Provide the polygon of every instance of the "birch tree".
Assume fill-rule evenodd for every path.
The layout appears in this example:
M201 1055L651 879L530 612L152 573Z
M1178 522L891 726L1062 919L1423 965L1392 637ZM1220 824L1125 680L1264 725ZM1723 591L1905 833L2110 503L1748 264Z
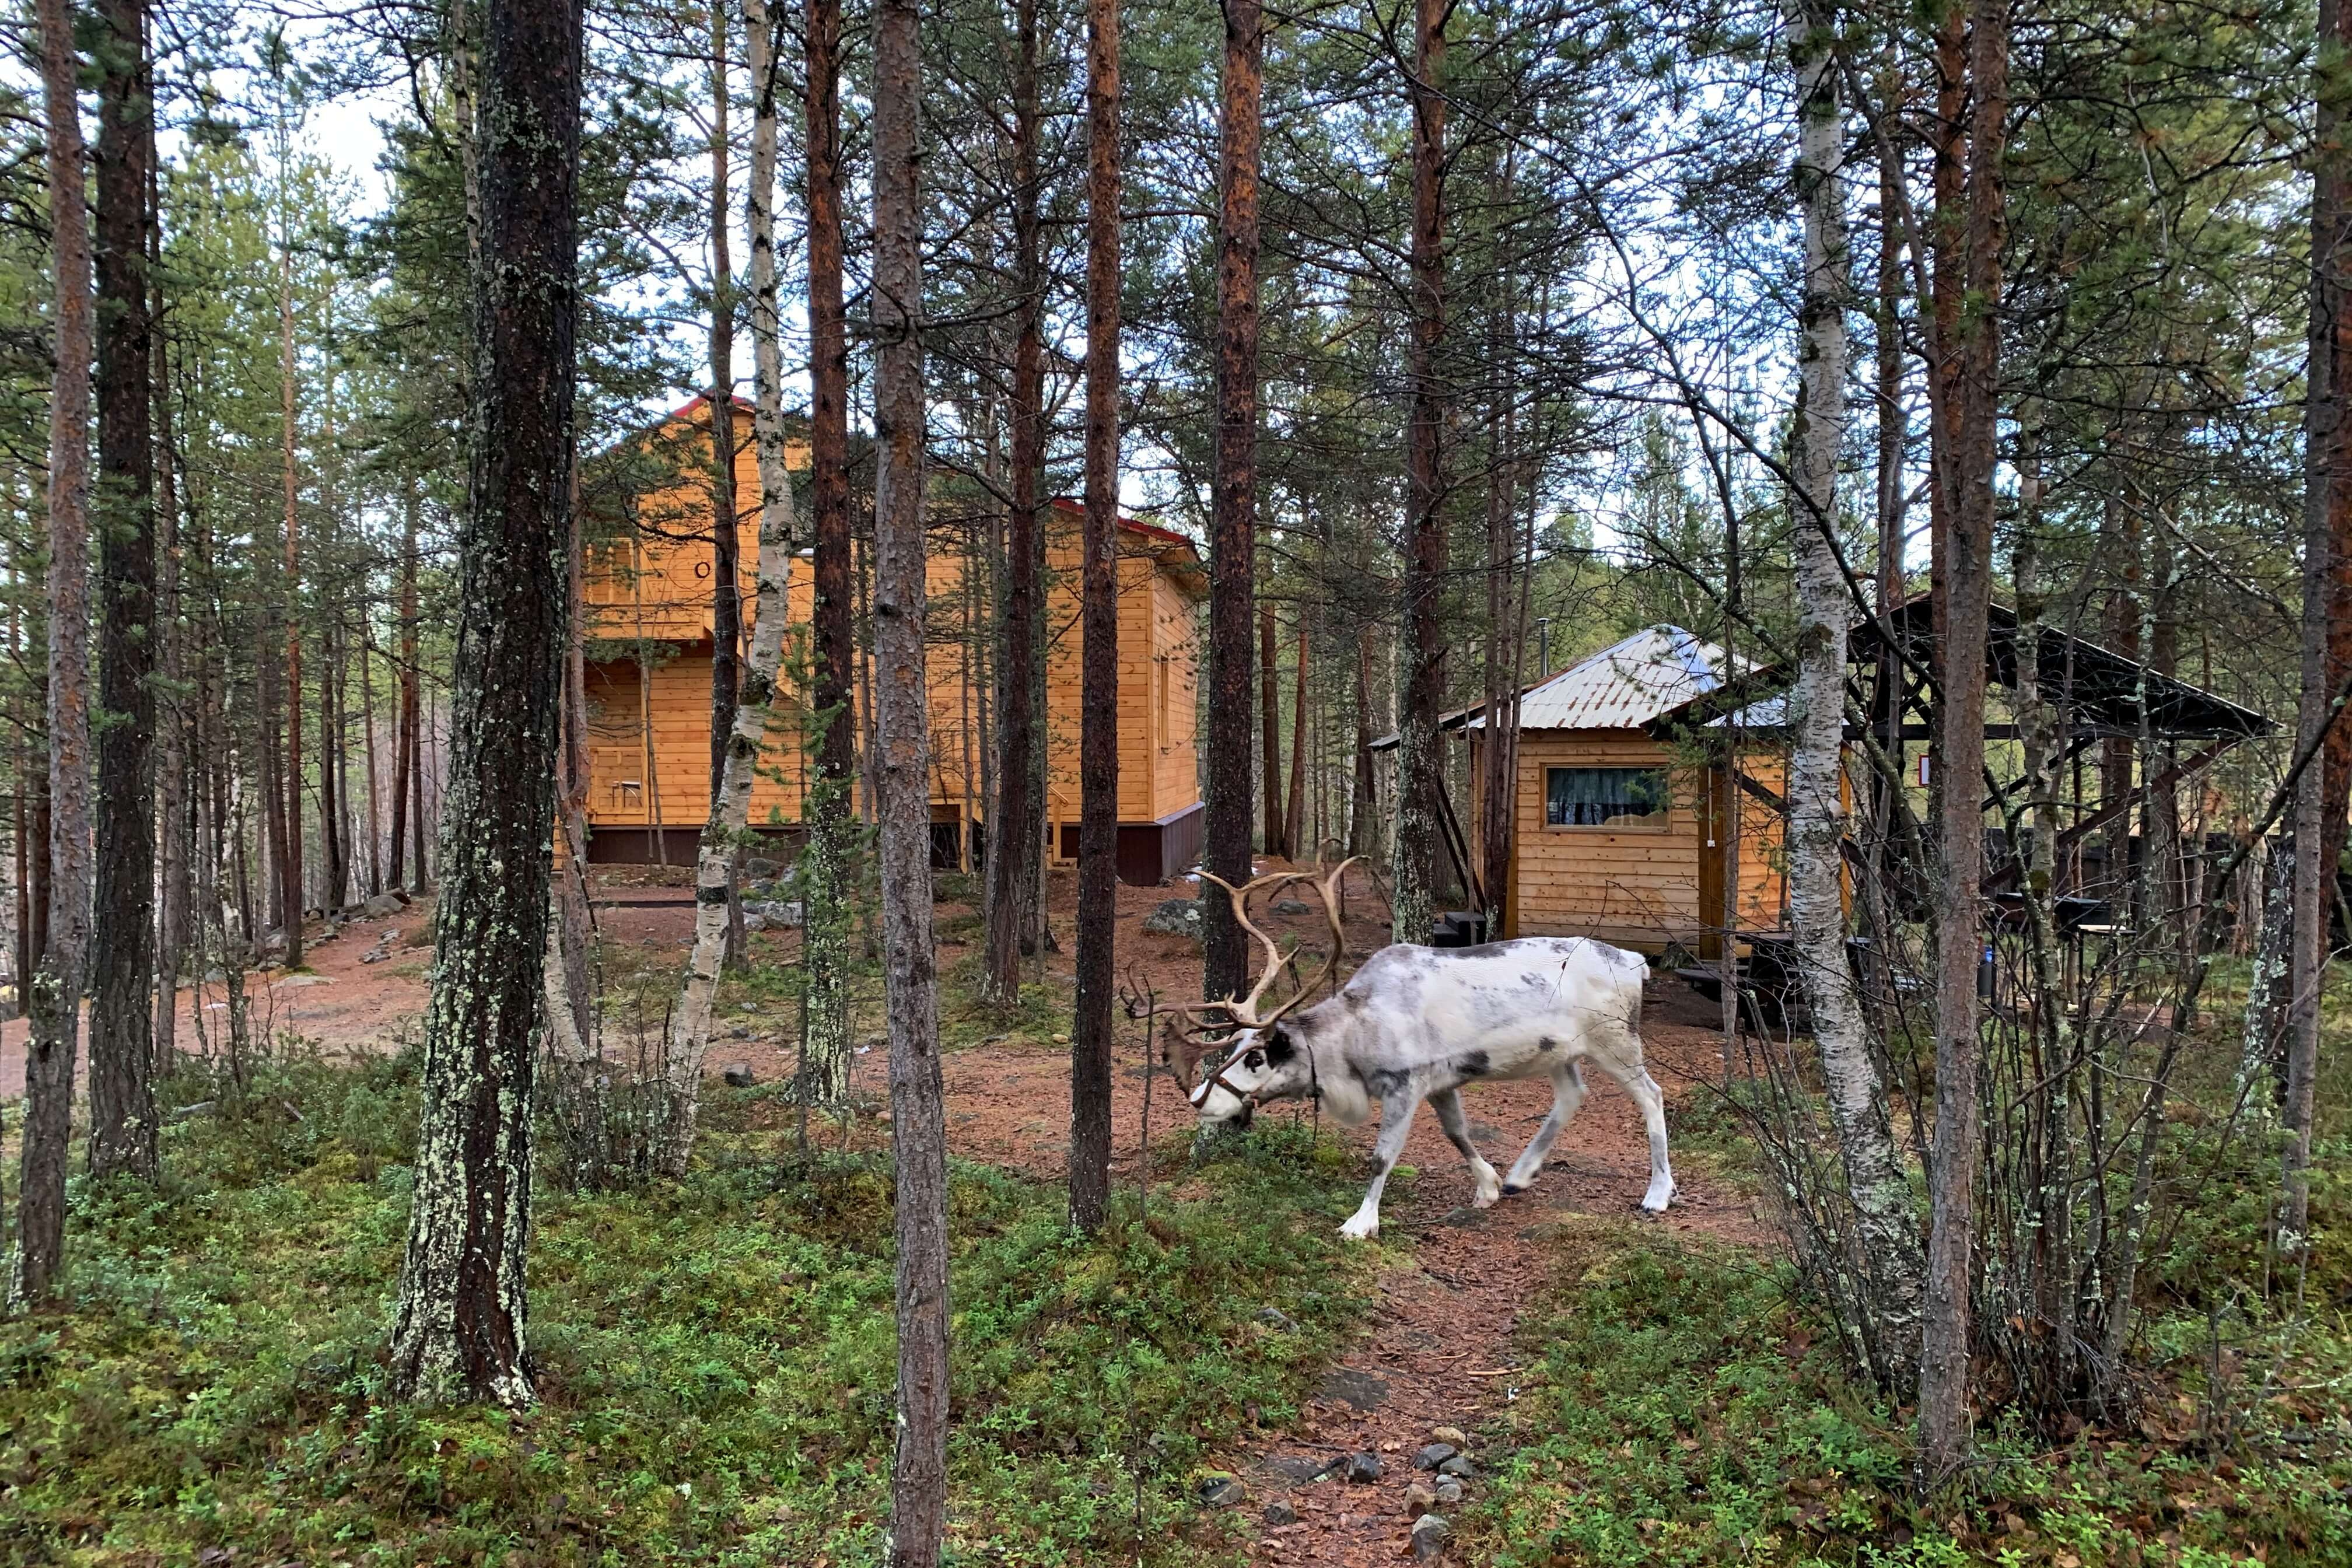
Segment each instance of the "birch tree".
M1842 847L1848 828L1842 788L1850 600L1837 555L1838 469L1847 426L1844 396L1848 353L1849 237L1842 182L1846 128L1835 68L1834 0L1799 0L1786 14L1791 61L1796 72L1799 153L1795 174L1804 236L1804 285L1799 321L1800 395L1792 435L1792 476L1799 492L1794 539L1800 612L1791 719L1795 733L1789 771L1788 896L1798 955L1854 1217L1859 1267L1864 1280L1864 1343L1876 1381L1901 1391L1916 1376L1923 1264L1920 1239L1845 943Z
M790 481L785 464L772 209L777 140L772 65L774 36L763 0L746 0L755 111L752 167L749 201L755 366L755 436L760 464L761 495L754 618L739 703L735 707L717 788L699 842L697 864L695 934L677 1001L671 1010L665 1058L669 1099L661 1162L672 1176L684 1174L692 1148L715 993L730 951L730 896L748 829L749 815L784 637L791 565L796 546Z

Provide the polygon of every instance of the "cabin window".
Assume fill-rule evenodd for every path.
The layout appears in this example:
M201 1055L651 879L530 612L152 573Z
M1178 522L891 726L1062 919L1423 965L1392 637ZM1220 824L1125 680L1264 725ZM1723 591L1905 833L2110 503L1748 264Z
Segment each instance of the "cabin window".
M1552 767L1546 770L1546 826L1559 827L1664 828L1671 800L1665 771L1662 769L1615 767Z

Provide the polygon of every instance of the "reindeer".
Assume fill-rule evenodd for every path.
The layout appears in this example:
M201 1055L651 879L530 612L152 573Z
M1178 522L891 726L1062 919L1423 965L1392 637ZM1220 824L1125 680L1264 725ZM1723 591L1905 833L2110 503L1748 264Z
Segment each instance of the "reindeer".
M1344 943L1338 893L1350 859L1321 880L1308 872L1274 872L1236 887L1203 870L1201 877L1225 890L1237 920L1265 954L1265 965L1249 994L1174 1009L1177 1024L1164 1058L1189 1082L1206 1051L1223 1051L1223 1062L1190 1090L1202 1129L1249 1124L1259 1103L1285 1100L1316 1100L1344 1125L1360 1125L1381 1107L1372 1179L1358 1211L1340 1229L1350 1239L1376 1237L1382 1190L1405 1145L1418 1105L1426 1098L1475 1175L1474 1207L1484 1208L1532 1184L1552 1146L1586 1097L1581 1066L1588 1059L1635 1100L1647 1129L1652 1176L1641 1206L1653 1213L1665 1210L1675 1190L1668 1157L1662 1091L1644 1068L1639 1026L1645 960L1589 938L1530 938L1452 950L1398 943L1377 952L1325 1001L1301 1008L1308 994L1335 976ZM1506 1176L1499 1176L1472 1142L1458 1091L1467 1082L1549 1077L1556 1096L1549 1115ZM1250 897L1301 881L1318 889L1331 930L1331 948L1321 973L1276 1006L1262 1005L1278 973L1295 963L1248 915Z

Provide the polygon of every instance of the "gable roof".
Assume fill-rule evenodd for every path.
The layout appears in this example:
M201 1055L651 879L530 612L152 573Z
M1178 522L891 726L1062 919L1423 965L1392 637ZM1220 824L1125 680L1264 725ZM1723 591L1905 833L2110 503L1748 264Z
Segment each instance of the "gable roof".
M1723 684L1725 650L1681 627L1656 624L1642 629L1525 690L1519 701L1520 730L1636 729ZM1467 710L1455 727L1482 729L1485 717L1480 710ZM1740 672L1754 668L1749 660L1733 660Z

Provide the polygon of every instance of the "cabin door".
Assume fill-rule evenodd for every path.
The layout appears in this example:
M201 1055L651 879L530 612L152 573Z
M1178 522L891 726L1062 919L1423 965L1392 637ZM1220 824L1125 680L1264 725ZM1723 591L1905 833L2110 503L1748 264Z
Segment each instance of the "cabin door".
M1727 782L1722 769L1711 765L1700 769L1702 805L1697 826L1699 958L1711 962L1720 961L1724 949L1726 846L1734 828L1727 805Z

